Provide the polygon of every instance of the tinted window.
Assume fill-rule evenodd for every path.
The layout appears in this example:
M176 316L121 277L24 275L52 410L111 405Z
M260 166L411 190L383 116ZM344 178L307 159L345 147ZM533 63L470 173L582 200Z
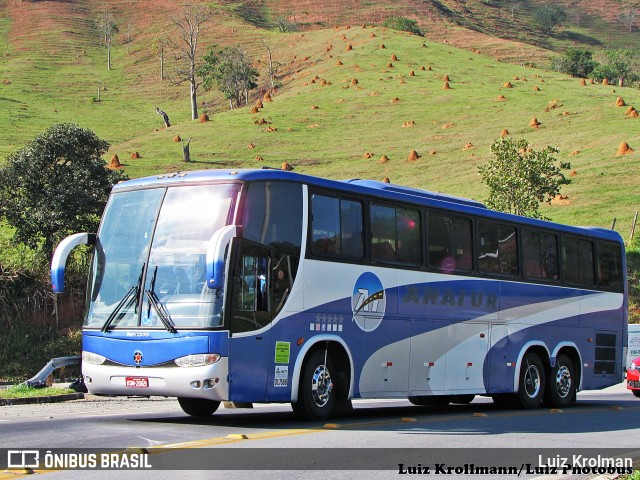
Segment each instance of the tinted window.
M251 184L246 198L243 219L243 237L259 244L274 247L299 254L302 232L302 189L300 185L281 182L261 182Z
M623 291L622 251L619 245L598 242L598 285L604 289L621 292Z
M509 226L495 223L483 222L478 222L478 260L479 272L484 273L507 275L518 275L518 258L516 229Z
M312 238L311 251L316 254L341 255L361 258L363 254L363 237L362 206L360 202L318 195L312 195Z
M569 237L563 237L562 244L562 268L563 278L565 282L579 285L592 286L594 282L594 264L592 243L590 241Z
M532 231L525 229L523 231L523 272L526 278L556 280L559 278L558 273L558 263L557 242L556 235L542 232Z
M471 221L467 219L435 214L431 214L428 221L428 262L430 267L448 272L455 271L468 271L472 269L472 238Z
M421 242L420 215L418 211L408 209L376 205L371 206L371 255L373 260L388 262L397 262L411 264L418 264L422 263Z

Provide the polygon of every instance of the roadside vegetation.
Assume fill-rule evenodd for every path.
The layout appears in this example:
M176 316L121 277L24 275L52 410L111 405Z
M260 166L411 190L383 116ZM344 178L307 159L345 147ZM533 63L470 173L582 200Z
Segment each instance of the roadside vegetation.
M6 389L0 389L0 399L6 399L50 396L76 393L74 390L67 388L50 387L44 388L31 388L25 385L13 385Z

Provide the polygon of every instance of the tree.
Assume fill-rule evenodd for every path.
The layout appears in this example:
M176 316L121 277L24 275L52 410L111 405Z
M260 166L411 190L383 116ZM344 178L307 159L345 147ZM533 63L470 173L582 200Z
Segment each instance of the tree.
M593 53L592 51L573 48L569 48L564 54L553 59L552 64L552 68L557 71L581 78L587 78L598 64L593 58Z
M108 70L111 70L111 47L114 34L119 32L115 17L112 11L105 5L100 13L96 21L96 25L102 39L107 47L107 66Z
M56 243L68 234L83 231L95 232L98 224L112 186L126 177L122 172L106 168L106 162L100 157L109 149L109 144L97 137L93 131L71 124L59 124L52 126L20 150L10 155L0 169L0 217L15 228L15 239L32 248L37 248L49 258Z
M540 26L545 34L550 35L552 34L554 27L562 24L566 18L566 11L559 5L550 5L544 4L534 9L534 17L536 21Z
M638 16L638 10L633 8L628 8L623 10L618 17L619 22L626 27L629 33L632 33L634 27Z
M416 21L400 16L394 16L388 18L384 20L383 25L384 27L400 31L405 31L419 36L423 36L424 34L419 27Z
M634 81L638 79L638 64L637 66L638 57L637 52L630 50L618 49L616 50L608 50L604 52L604 61L596 67L592 73L592 76L599 81L606 79L612 82L617 82L619 86L624 86L625 81Z
M231 110L236 106L240 106L243 100L247 104L249 91L257 87L256 79L259 75L258 71L252 66L250 60L244 51L238 46L226 47L220 50L214 44L204 58L204 64L198 73L204 78L204 88L208 90L215 86L224 96L229 101Z
M197 91L202 82L198 73L199 65L197 56L198 54L198 41L202 28L203 24L209 20L212 14L211 10L207 7L202 5L184 5L178 17L172 17L172 22L177 29L177 40L170 40L171 46L177 51L176 60L179 66L175 74L175 78L171 80L176 86L186 81L190 83L190 91L191 113L194 120L198 118L197 97Z
M489 188L489 196L486 200L487 205L492 209L536 218L544 218L539 211L539 207L542 202L550 203L552 199L560 193L561 186L571 183L560 170L564 168L570 168L570 164L555 165L556 159L552 155L558 153L558 149L549 145L541 150L532 150L526 140L500 139L491 146L491 152L496 156L488 164L478 167L482 180Z
M169 44L168 39L163 35L157 35L152 38L151 48L152 52L159 58L160 62L160 79L164 81L164 60L165 50Z
M273 53L271 48L267 42L263 38L261 41L268 53L269 62L267 69L267 74L269 78L269 83L271 88L274 88L276 85L275 80L278 69L281 65L277 62L274 62L273 57Z

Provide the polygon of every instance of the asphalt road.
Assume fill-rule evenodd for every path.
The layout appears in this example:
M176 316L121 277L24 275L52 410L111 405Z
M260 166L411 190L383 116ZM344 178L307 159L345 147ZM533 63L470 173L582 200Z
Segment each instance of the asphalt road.
M208 419L198 419L184 415L175 400L155 397L148 399L122 399L91 397L87 399L62 403L0 407L0 448L21 449L80 449L97 448L113 451L129 448L136 453L155 446L150 457L155 467L176 461L182 470L180 478L257 478L256 470L269 469L260 473L260 479L323 478L343 478L347 469L349 478L389 478L401 475L400 463L415 466L424 451L424 466L430 461L459 466L472 460L478 464L497 465L504 460L505 464L523 465L530 455L539 452L552 460L566 451L608 452L612 449L639 450L633 458L640 459L640 400L632 396L622 384L602 391L578 393L578 403L563 411L540 409L533 411L514 411L497 408L489 399L478 397L470 405L451 405L447 407L415 407L405 400L374 400L354 401L354 413L325 422L296 422L289 405L257 405L252 409L221 409ZM48 478L77 478L79 472L88 478L113 478L113 471L76 472L63 469L57 472L44 472ZM175 478L175 472L153 470L120 473L129 478ZM439 473L449 478L498 478L453 471L451 475ZM544 471L528 472L520 468L520 478L539 477ZM0 473L0 480L16 477L14 473ZM305 465L298 470L286 470L292 465ZM207 471L193 470L204 463ZM283 464L282 470L273 470L279 462ZM566 477L590 478L595 475ZM501 478L518 478L511 474Z

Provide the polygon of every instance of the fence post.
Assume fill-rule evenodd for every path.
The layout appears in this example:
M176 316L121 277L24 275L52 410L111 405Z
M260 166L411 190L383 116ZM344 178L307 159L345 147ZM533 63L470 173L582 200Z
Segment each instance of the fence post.
M638 216L638 211L636 211L632 225L631 233L629 241L629 245L630 244L632 243L635 231L636 224Z

